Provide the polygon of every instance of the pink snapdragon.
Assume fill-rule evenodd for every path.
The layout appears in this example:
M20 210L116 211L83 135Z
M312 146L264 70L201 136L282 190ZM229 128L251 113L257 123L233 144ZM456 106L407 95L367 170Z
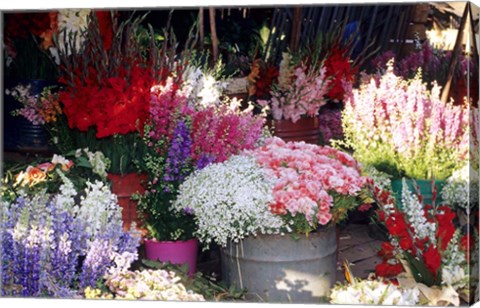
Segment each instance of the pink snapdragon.
M255 149L246 153L253 155L261 167L265 169L266 173L276 178L276 183L273 189L274 202L270 205L270 209L273 213L281 215L289 214L293 216L304 215L309 224L313 227L318 223L322 225L328 224L332 219L331 209L334 205L334 199L330 193L334 192L340 195L356 196L365 184L365 178L361 176L356 162L352 157L345 153L329 147L323 147L302 142L285 142L279 138L275 137L267 139L264 146Z
M452 167L466 158L468 154L468 114L464 107L442 102L440 98L440 87L434 82L430 91L422 80L420 74L409 80L405 80L393 73L393 63L389 63L387 71L379 80L372 79L370 83L361 85L360 89L355 89L352 96L347 101L342 117L344 129L349 144L355 151L355 157L365 164L387 163L397 168L399 172L404 173L409 177L416 178L430 178L432 174L437 179L446 178L452 173Z
M194 110L187 103L187 97L183 95L178 91L178 87L174 82L172 78L168 78L165 85L157 85L151 88L151 93L150 108L149 110L152 123L153 122L155 129L150 132L150 137L156 140L159 140L164 137L167 136L171 138L177 122L179 118L185 115L190 115Z
M192 116L192 139L193 143L192 150L192 156L195 161L206 155L212 158L214 162L222 162L243 150L252 149L261 136L264 122L263 118L254 115L248 110L241 112L238 107L233 109L232 106L222 105L218 107L211 106L195 112Z

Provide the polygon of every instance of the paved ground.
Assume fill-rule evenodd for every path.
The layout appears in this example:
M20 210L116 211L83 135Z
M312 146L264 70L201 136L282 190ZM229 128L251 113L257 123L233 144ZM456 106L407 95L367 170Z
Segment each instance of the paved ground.
M355 277L366 278L370 272L374 272L376 264L380 262L380 258L376 255L383 240L378 239L379 233L374 230L367 224L348 224L341 232L339 238L339 249L337 273L337 279L343 281L344 277L342 265L345 259L349 262L352 273Z

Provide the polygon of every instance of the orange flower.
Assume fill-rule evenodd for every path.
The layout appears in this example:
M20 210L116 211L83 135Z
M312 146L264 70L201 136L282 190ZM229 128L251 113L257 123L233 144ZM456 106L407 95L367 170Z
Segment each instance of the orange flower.
M46 178L46 173L42 170L36 167L29 166L26 171L27 175L27 180L30 186L33 186L45 180Z

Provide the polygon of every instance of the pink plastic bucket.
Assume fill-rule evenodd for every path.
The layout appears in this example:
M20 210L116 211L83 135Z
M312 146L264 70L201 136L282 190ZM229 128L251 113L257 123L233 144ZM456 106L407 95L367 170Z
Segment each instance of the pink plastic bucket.
M198 249L198 239L192 239L185 241L158 241L145 239L145 253L147 259L163 262L169 262L173 264L188 264L189 269L188 273L191 277L196 272L196 268Z

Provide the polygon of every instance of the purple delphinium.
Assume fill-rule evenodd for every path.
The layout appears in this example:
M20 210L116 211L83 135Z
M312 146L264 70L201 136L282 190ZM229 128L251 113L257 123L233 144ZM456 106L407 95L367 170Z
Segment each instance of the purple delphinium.
M176 126L173 135L167 157L163 180L167 182L181 181L188 175L189 171L187 170L191 152L192 142L190 135L190 130L184 121L179 121Z
M98 279L102 278L113 263L114 253L135 252L139 244L139 240L136 235L123 231L121 219L108 221L96 235L93 239L87 234L85 226L89 223L81 217L75 215L71 209L66 209L52 199L51 195L24 198L20 196L15 202L2 204L0 243L2 268L1 275L2 282L0 291L2 296L38 297L43 296L72 298L82 292L79 286L94 286Z
M196 167L199 171L200 170L204 168L215 161L215 156L207 153L202 153L200 157L197 161L196 163Z

